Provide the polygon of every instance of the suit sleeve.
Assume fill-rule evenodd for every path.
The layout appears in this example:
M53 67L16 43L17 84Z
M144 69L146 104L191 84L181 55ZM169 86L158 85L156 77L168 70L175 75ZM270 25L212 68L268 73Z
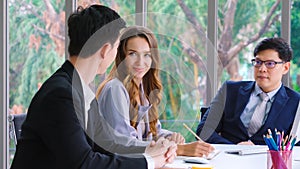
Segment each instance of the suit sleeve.
M210 143L214 143L233 144L232 142L226 139L218 133L222 133L222 121L226 98L226 83L224 83L211 103L209 108L204 115L197 128L197 135L198 135L204 140Z
M104 118L100 112L99 114L98 103L95 99L91 105L91 107L89 111L89 120L93 121L94 125L93 127L90 127L90 123L88 123L88 127L87 132L90 137L94 139L95 143L101 147L105 148L105 150L111 152L129 156L134 155L138 155L133 153L140 153L140 155L145 152L146 146L150 143L146 142L140 141L134 138L129 137L120 133L113 129L110 125Z
M158 119L156 127L157 129L158 134L158 138L163 137L167 137L172 135L174 133L168 130L164 129L163 130L160 122Z
M88 141L85 133L79 122L74 108L74 104L79 104L81 99L76 100L76 96L72 96L72 91L68 90L72 88L71 86L67 86L67 88L56 88L56 90L49 92L46 97L39 102L42 106L38 106L37 112L38 123L36 123L38 130L37 129L38 134L41 138L46 146L53 154L57 168L78 168L87 169L91 168L106 169L118 168L122 169L132 168L137 166L143 168L147 168L147 166L145 158L129 158L111 154L103 154L100 152L96 152L91 146Z

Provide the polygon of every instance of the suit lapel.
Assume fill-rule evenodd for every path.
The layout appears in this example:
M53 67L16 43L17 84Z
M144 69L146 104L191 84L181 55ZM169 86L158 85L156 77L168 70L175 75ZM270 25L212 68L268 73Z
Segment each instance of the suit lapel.
M240 117L246 106L249 100L253 87L255 83L250 83L246 86L242 87L239 89L237 98L240 98L237 101L235 109L236 118L239 118L240 120Z
M80 123L82 128L85 128L85 117L84 112L85 108L84 101L83 90L78 72L76 70L70 61L67 60L62 66L62 69L69 75L71 86L72 84L72 91L73 103L76 114L78 119Z
M241 130L242 130L245 135L248 135L248 132L246 128L240 118L240 117L244 110L250 98L251 93L255 83L253 81L252 83L248 83L248 85L242 87L238 90L238 94L237 98L240 98L237 101L235 109L235 115L236 113L235 119L239 122L239 126Z
M271 123L278 117L281 112L282 114L283 109L289 98L287 95L286 91L283 84L278 92L275 96L275 98L273 102L269 113L265 123L263 126L270 126L270 122Z
M94 125L95 119L99 118L98 116L97 118L98 108L98 103L96 99L95 99L91 102L90 107L90 109L88 111L88 118L87 129L86 131L88 135L91 139L94 139L95 127L95 123Z

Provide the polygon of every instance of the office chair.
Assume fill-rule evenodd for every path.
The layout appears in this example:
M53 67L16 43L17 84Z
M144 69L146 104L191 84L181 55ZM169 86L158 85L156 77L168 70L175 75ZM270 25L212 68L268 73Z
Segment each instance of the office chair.
M209 108L209 106L202 106L200 109L200 119L201 121L203 117L206 112Z
M8 116L9 126L9 134L11 139L14 140L15 145L17 145L17 141L20 139L21 133L21 129L22 125L26 118L27 113L24 113L20 114L11 114Z

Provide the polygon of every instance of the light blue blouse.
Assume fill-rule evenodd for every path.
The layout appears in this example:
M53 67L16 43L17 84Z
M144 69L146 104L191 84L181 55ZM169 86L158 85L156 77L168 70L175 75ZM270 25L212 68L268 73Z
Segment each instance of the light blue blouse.
M143 94L142 97L142 102L144 102L144 105L139 105L138 110L138 116L137 120L138 124L136 129L130 125L130 119L129 110L130 102L129 95L126 89L122 83L119 79L115 78L110 81L105 85L100 94L98 100L100 112L102 112L105 119L111 126L113 128L118 132L129 137L134 138L145 141L150 141L153 139L152 134L148 134L150 129L149 122L149 116L148 112L151 106ZM172 134L170 131L162 129L160 121L158 119L157 125L157 129L158 137L164 137L168 136ZM140 88L142 94L143 92L143 88Z

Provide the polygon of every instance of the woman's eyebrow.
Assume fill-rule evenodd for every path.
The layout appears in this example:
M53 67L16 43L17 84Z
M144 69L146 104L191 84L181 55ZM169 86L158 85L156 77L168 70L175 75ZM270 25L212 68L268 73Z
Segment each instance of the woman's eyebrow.
M142 51L138 51L134 49L127 49L127 53L128 51L132 51L142 53L151 53L151 51L150 50Z

